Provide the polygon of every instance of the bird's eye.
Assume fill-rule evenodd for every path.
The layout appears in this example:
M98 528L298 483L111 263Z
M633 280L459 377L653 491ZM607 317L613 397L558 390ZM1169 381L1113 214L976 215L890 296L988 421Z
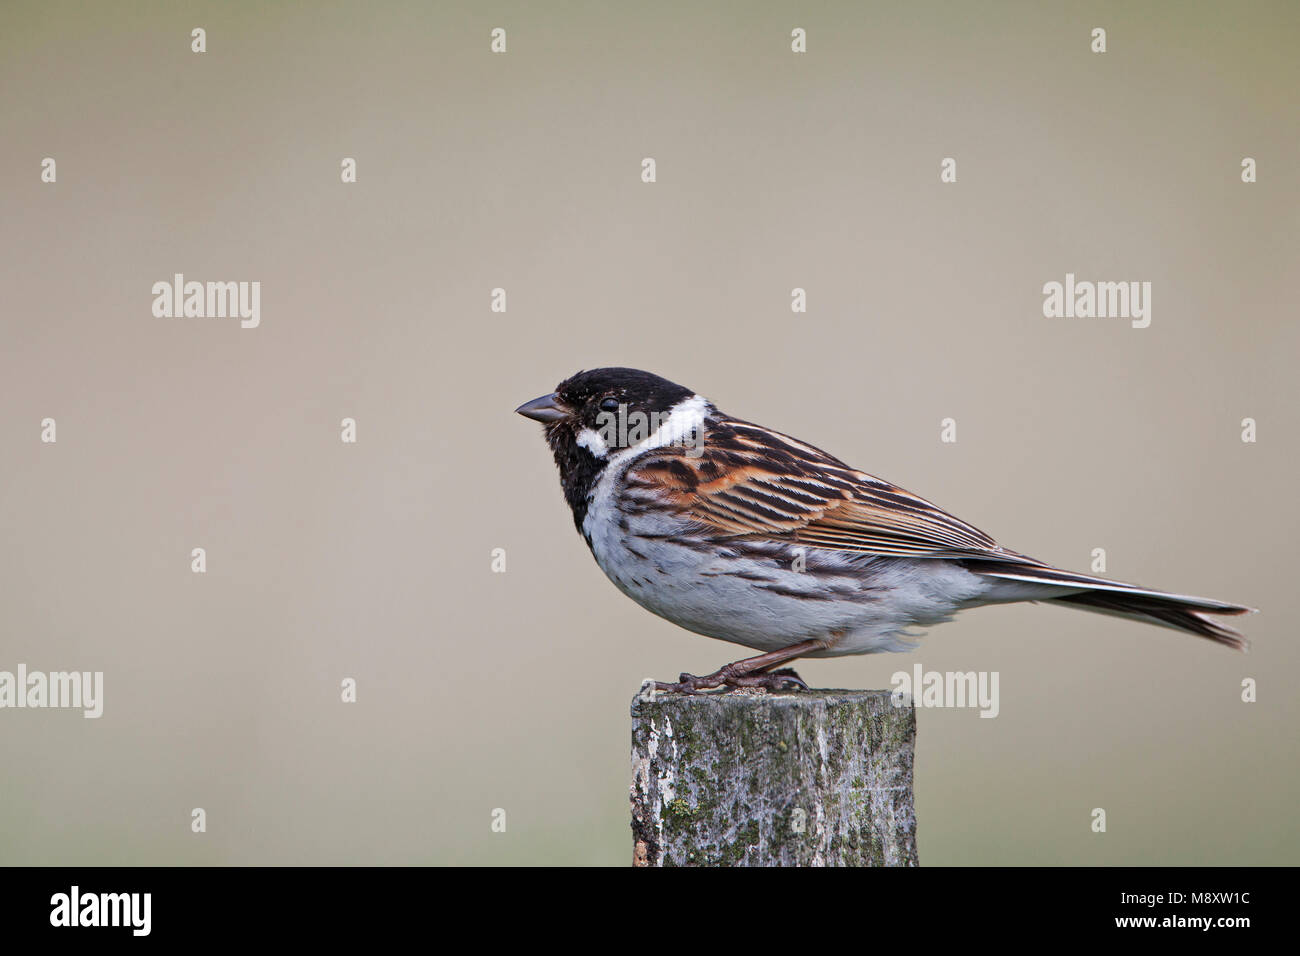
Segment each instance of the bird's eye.
M604 398L599 405L600 410L607 412L614 412L618 410L620 404L618 399L612 396Z

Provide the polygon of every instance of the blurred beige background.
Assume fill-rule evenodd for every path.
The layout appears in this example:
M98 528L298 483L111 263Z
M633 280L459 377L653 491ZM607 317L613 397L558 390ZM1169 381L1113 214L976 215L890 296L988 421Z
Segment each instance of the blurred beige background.
M1104 546L1111 577L1257 605L1247 656L1171 631L1049 607L982 608L932 632L916 653L802 663L800 673L820 686L885 687L896 669L999 670L1002 715L990 721L971 711L920 711L916 785L922 863L1300 863L1296 607L1298 116L1300 9L1294 4L924 4L101 4L22 2L0 12L3 340L0 362L0 668L104 670L103 719L66 711L0 711L0 862L12 864L627 863L628 702L643 677L707 672L744 651L684 632L636 607L604 580L575 532L539 429L510 412L582 366L643 366L700 390L730 412L795 434L936 501L1015 548L1081 571ZM151 284L179 272L191 279L261 281L261 321L153 318ZM1065 277L1152 282L1154 321L1043 318L1041 286ZM488 53L494 26L507 28L508 54ZM1093 26L1108 29L1108 53L1088 51ZM358 183L340 184L341 158L357 158ZM1259 183L1240 183L1243 156L1258 160ZM208 573L190 573L191 548L207 548ZM958 183L938 182L944 156L957 158ZM793 287L808 289L808 314L791 315ZM342 678L358 680L358 703L339 703ZM789 52L793 27L807 29L809 53ZM508 313L488 311L493 287L508 290ZM58 444L38 441L44 417L58 420ZM1107 808L1108 833L1090 832L1091 808ZM958 443L938 441L943 417L957 419ZM358 420L358 444L338 440L345 416ZM191 808L207 810L208 833L190 833ZM1244 677L1259 680L1258 703L1239 701ZM189 52L193 27L206 28L208 53ZM639 181L644 156L657 159L658 183ZM1258 443L1240 441L1242 418L1258 420ZM57 184L39 182L45 156L57 159ZM507 833L490 832L492 809L507 810ZM507 549L507 573L490 573L496 547Z

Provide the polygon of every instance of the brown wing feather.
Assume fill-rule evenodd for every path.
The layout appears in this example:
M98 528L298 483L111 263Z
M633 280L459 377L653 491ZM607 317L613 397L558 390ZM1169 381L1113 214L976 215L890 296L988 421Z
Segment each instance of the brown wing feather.
M701 452L693 458L686 448L665 448L635 464L626 475L630 486L657 489L660 497L720 535L767 537L843 551L905 557L958 558L982 557L1019 563L1031 560L998 547L991 537L919 497L881 479L853 469L824 452L789 437L743 422L729 421L711 428Z

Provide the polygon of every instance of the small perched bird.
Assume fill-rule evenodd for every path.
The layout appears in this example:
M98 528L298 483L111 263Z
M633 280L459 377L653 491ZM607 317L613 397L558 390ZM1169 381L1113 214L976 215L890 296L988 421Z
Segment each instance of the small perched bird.
M780 666L796 659L910 650L916 642L907 629L947 621L959 610L989 604L1041 601L1140 620L1193 633L1242 651L1248 646L1241 635L1208 615L1239 615L1253 609L1210 599L1166 593L1058 569L996 544L991 537L914 494L854 468L810 444L730 416L691 390L653 374L629 368L601 368L577 373L515 411L543 425L575 523L601 569L620 590L646 609L691 631L763 651L703 677L683 673L677 682L657 682L657 690L691 692L727 687L807 689L796 673Z

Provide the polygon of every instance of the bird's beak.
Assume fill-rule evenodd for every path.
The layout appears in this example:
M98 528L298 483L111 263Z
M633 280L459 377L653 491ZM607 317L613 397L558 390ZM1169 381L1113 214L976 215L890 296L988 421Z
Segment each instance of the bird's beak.
M569 414L568 409L563 406L554 392L527 402L515 409L516 413L532 420L546 424L552 423L566 418Z

